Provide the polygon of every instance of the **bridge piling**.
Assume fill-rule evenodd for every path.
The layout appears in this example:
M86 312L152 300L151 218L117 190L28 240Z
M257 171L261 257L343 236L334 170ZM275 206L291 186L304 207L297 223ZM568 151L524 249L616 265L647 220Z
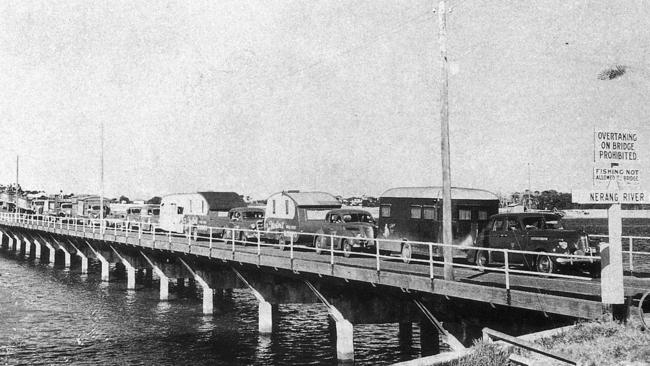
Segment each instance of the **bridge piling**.
M58 249L62 251L64 255L64 267L68 269L70 268L71 264L71 256L70 252L66 249L64 245L55 238L52 238L53 242L55 242Z
M81 274L87 274L88 270L88 259L86 255L82 252L79 249L70 239L68 239L68 243L72 246L75 251L75 253L81 260Z
M37 240L39 239L34 238L34 257L35 259L40 261L41 259L42 248L40 242Z
M156 273L159 278L159 299L162 301L167 301L169 298L169 278L156 263L146 255L141 250L140 253L151 266L152 267L152 271Z
M51 266L53 266L55 262L55 251L54 247L50 244L48 240L43 237L42 237L44 244L48 250L48 264ZM42 260L44 258L41 258L41 262Z
M125 256L121 255L112 245L110 247L120 260L124 266L127 274L127 290L135 290L136 286L135 287L136 281L136 269L133 264L128 261Z
M95 256L95 257L101 264L101 280L105 282L109 282L109 263L107 259L98 251L97 252L87 240L86 243L91 250L91 251Z
M20 238L15 234L14 233L15 245L15 249L18 254L22 253L22 244Z
M30 258L31 256L31 243L27 236L24 236L25 246L25 257Z
M187 269L193 277L196 282L202 287L203 297L203 314L212 314L214 310L213 298L214 294L214 289L210 287L207 281L197 274L183 259L179 258L179 260Z

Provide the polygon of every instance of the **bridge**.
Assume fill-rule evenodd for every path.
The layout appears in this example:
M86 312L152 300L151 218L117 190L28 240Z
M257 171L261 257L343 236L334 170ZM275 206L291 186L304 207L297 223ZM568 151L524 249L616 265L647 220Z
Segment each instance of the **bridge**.
M510 266L480 268L460 260L453 262L454 281L443 279L443 261L432 254L441 243L423 243L430 247L428 258L414 258L407 264L400 258L380 253L377 244L375 252L355 252L348 258L344 252L329 247L317 253L313 247L291 241L283 245L263 241L264 232L253 230L256 240L241 240L231 228L211 228L208 235L194 235L144 230L135 223L112 219L101 220L8 213L0 213L0 234L2 246L31 258L53 264L57 261L67 267L78 263L82 273L87 273L89 259L101 262L101 280L109 281L111 264L119 263L126 271L128 289L136 289L136 272L140 271L159 280L161 301L168 300L170 280L176 280L181 287L188 278L202 289L203 313L213 313L215 294L226 289L249 288L259 303L259 332L272 333L274 314L278 304L321 302L325 305L336 326L337 355L340 360L354 359L353 338L354 324L375 323L399 323L400 336L410 337L412 322L419 322L423 353L438 353L440 338L453 349L461 349L472 341L467 335L467 319L476 318L478 329L501 317L537 313L552 316L591 319L599 317L608 309L601 303L600 280L578 274L541 274ZM625 280L625 296L632 301L650 290L650 252L633 252L630 245ZM483 248L502 251L506 259L513 254L536 254L529 252L503 249ZM224 230L230 234L221 239L212 234ZM638 240L649 240L641 237L628 237L630 244ZM327 239L333 241L337 236L327 235Z

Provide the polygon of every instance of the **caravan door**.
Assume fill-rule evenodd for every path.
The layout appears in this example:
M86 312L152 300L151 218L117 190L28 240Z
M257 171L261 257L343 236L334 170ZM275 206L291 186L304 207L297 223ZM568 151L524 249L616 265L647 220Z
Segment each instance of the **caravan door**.
M174 202L170 202L161 204L160 215L160 229L167 231L181 233L183 232L183 227L184 207L179 205Z

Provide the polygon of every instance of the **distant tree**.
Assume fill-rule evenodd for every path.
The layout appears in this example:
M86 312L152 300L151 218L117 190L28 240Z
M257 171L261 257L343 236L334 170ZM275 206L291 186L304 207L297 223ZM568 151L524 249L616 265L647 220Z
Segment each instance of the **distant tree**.
M155 196L145 202L148 204L160 204L161 202L161 197L157 196Z
M118 200L119 204L120 203L128 204L131 203L130 199L127 197L123 195L121 195Z

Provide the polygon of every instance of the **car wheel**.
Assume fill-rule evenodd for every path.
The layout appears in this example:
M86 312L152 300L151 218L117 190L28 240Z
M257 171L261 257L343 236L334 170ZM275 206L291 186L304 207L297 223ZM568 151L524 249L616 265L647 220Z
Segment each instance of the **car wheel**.
M288 241L286 237L285 236L281 236L278 240L278 244L280 249L284 251L288 249Z
M405 263L409 263L411 259L412 255L412 251L411 244L409 243L404 243L402 244L401 255L402 261Z
M198 239L198 229L196 228L192 228L191 234L194 241L197 241Z
M535 265L537 272L542 273L547 273L549 274L554 272L555 270L555 264L551 258L551 257L545 254L539 254L536 260Z
M243 231L240 231L239 234L239 240L242 245L245 246L247 245L247 242L245 234Z
M322 243L323 239L324 238L320 236L316 236L316 237L314 240L314 245L316 254L320 254L319 255L323 253Z
M475 262L476 266L482 271L489 265L489 256L487 251L483 250L479 250L476 255Z
M349 258L352 252L352 246L349 241L350 240L344 239L341 246L342 246L343 253L344 257Z

